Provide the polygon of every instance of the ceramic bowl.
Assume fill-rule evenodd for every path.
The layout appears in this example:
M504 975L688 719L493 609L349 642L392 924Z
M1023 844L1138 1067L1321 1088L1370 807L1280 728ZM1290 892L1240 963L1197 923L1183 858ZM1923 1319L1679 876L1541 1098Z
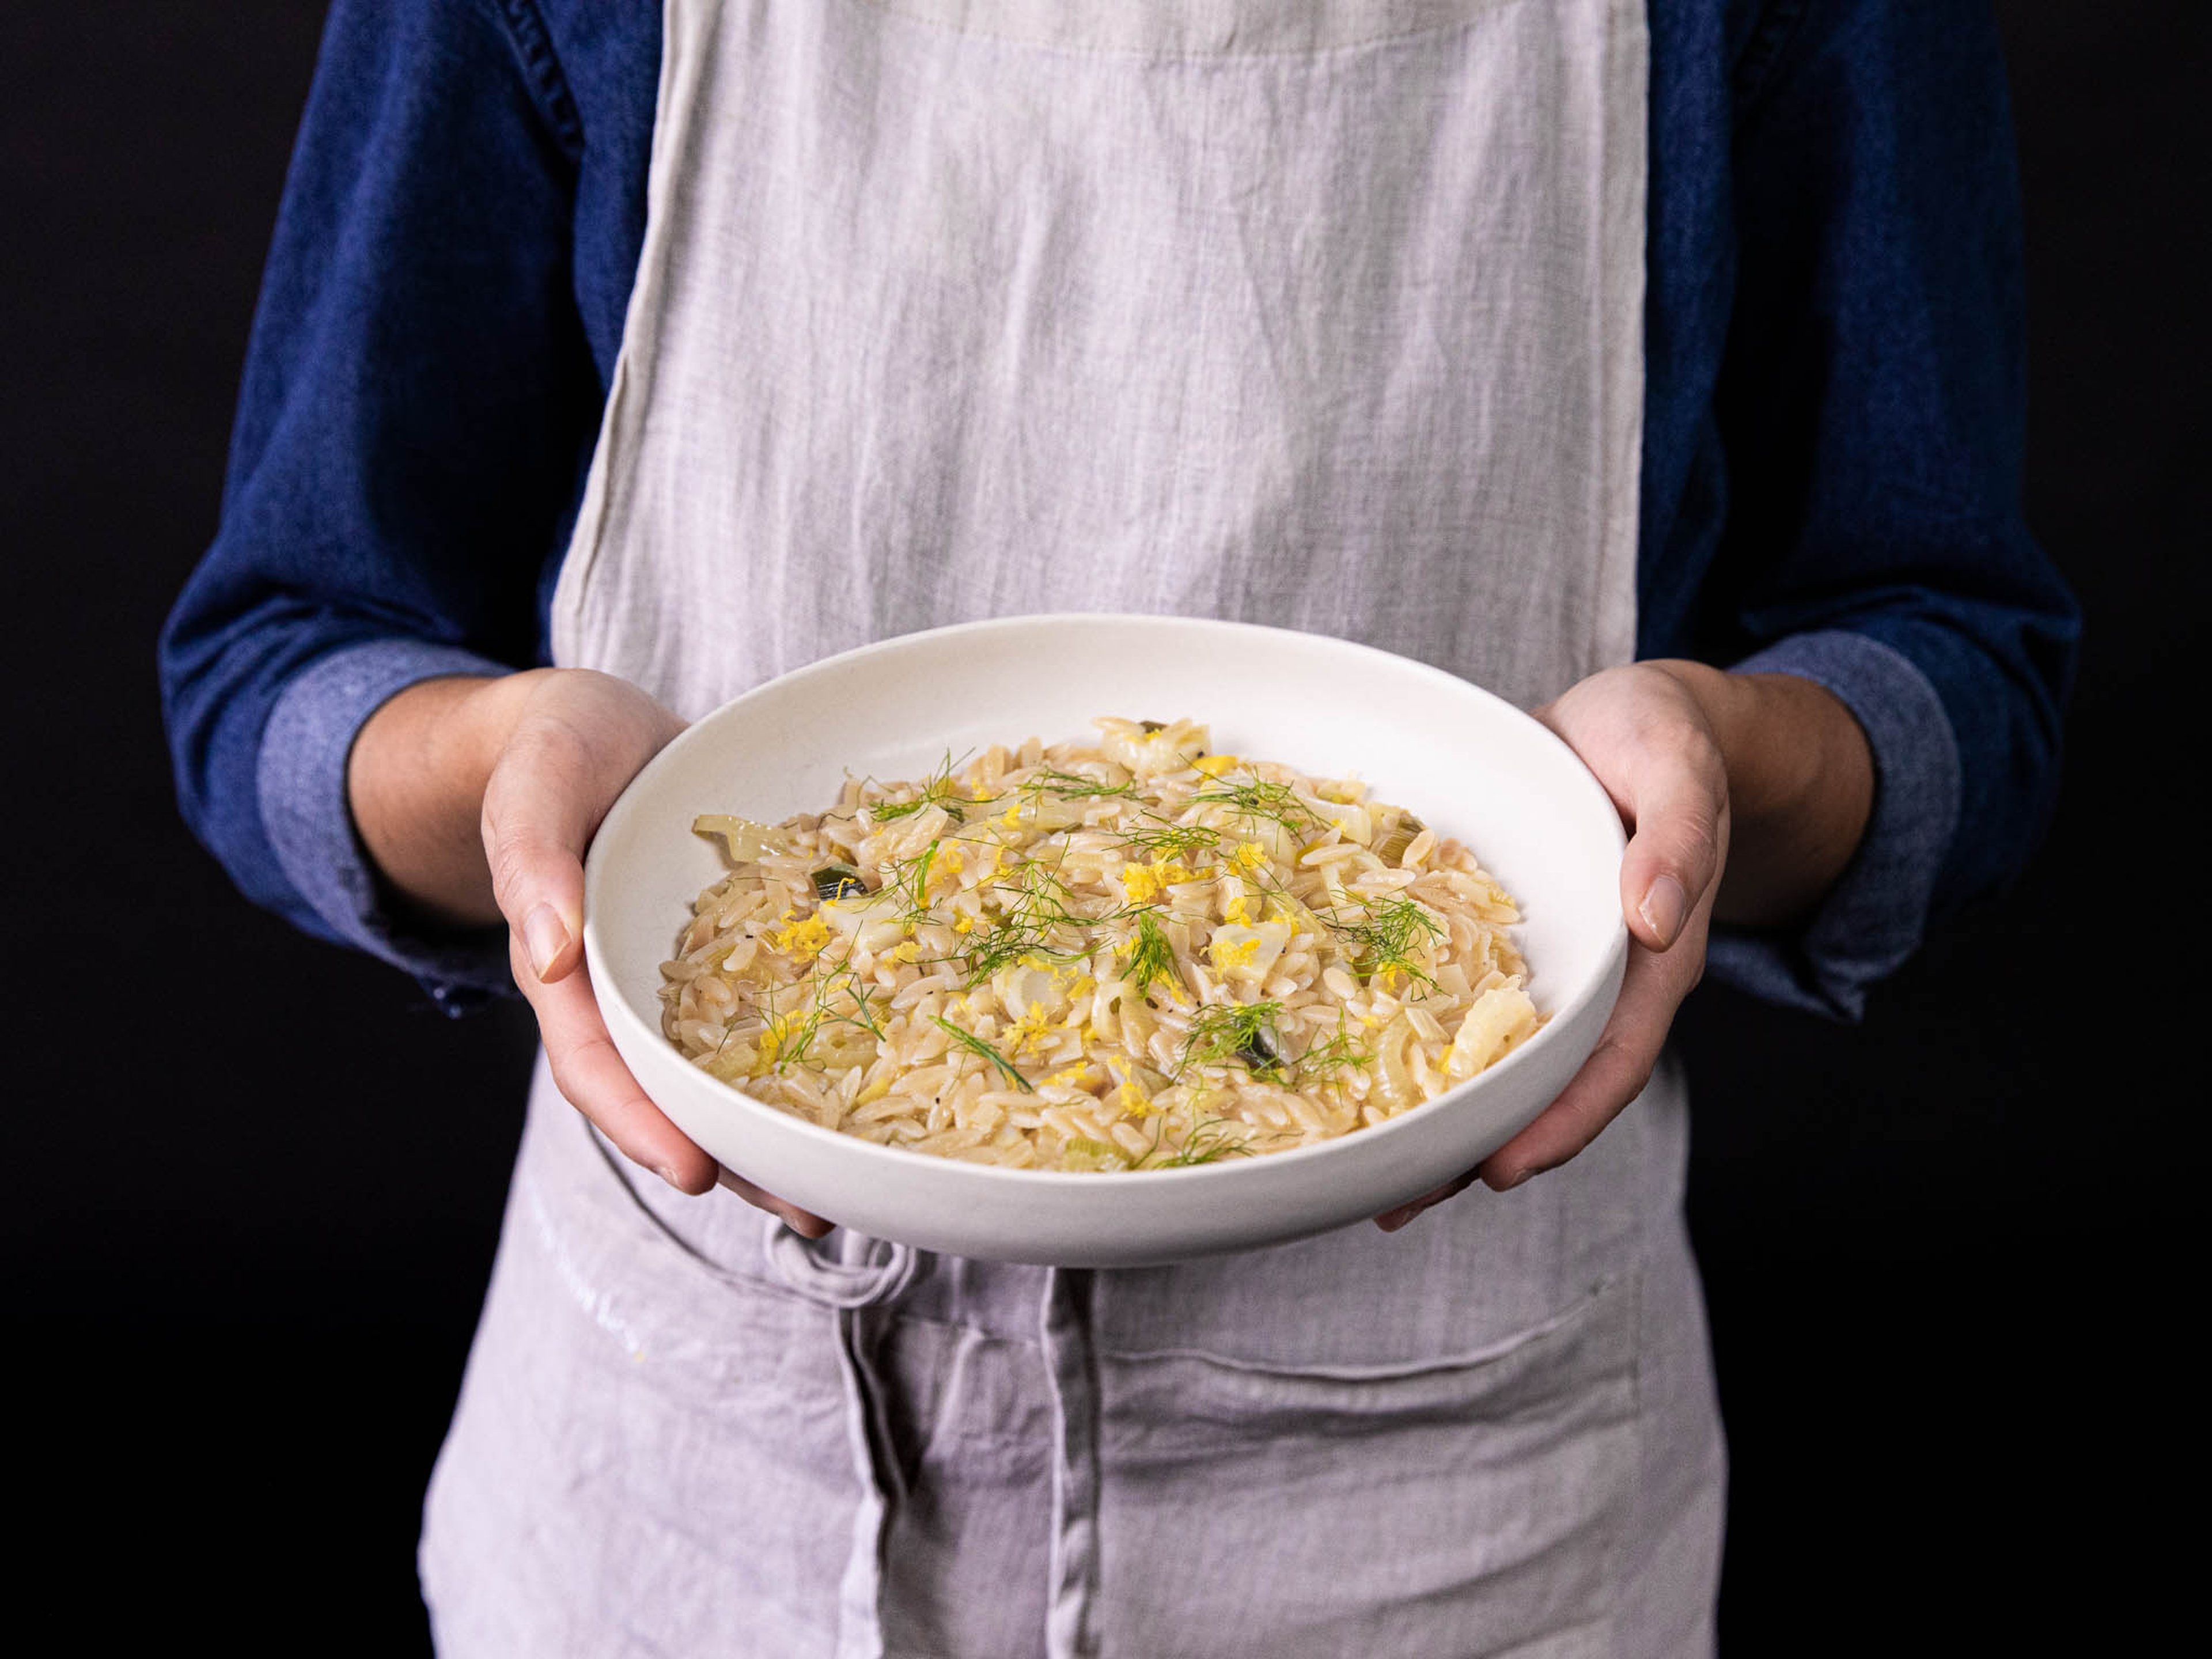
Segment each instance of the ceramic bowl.
M643 1087L684 1132L731 1170L799 1205L865 1234L974 1257L1071 1267L1156 1264L1294 1240L1366 1219L1470 1170L1549 1103L1593 1048L1618 992L1628 945L1617 897L1623 829L1601 787L1553 732L1506 702L1449 673L1358 644L1271 628L1166 617L1073 615L989 620L896 638L815 663L748 692L693 725L641 772L607 816L587 859L585 939L593 988L617 1047ZM661 973L696 894L726 872L719 845L690 831L695 815L719 811L770 823L831 803L848 775L921 779L945 757L1038 735L1047 742L1091 738L1093 716L1205 720L1217 750L1279 761L1315 775L1354 776L1467 845L1520 903L1530 994L1548 1021L1535 1036L1469 1081L1385 1124L1312 1146L1188 1168L1099 1175L1003 1170L889 1148L800 1121L686 1061L659 1030Z

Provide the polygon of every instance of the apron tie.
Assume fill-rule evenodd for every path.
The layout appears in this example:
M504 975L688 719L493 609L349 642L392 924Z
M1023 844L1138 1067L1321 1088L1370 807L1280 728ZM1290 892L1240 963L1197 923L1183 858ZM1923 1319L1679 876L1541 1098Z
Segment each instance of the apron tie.
M822 1240L809 1240L770 1216L764 1229L764 1251L772 1271L783 1284L807 1299L836 1310L850 1310L882 1305L896 1300L911 1282L917 1267L916 1253L911 1247L838 1229Z
M839 1230L822 1240L809 1240L769 1217L764 1233L763 1251L775 1277L797 1293L831 1310L836 1322L838 1364L846 1395L846 1439L860 1493L852 1523L849 1553L839 1585L836 1659L881 1659L884 1652L880 1613L884 1534L897 1482L883 1413L884 1387L873 1364L865 1322L868 1311L895 1301L910 1283L917 1268L917 1253L908 1246Z
M1041 1333L1053 1407L1052 1510L1046 1633L1047 1659L1084 1659L1097 1651L1091 1616L1097 1577L1097 1465L1096 1368L1090 1317L1092 1273L1089 1269L1048 1269L1041 1310Z

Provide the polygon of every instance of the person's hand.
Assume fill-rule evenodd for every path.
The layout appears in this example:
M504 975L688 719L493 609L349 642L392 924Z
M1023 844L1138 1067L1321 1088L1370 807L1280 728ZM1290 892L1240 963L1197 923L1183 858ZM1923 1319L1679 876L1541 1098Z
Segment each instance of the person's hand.
M1703 707L1683 683L1661 668L1642 665L1599 673L1534 713L1575 750L1607 790L1631 835L1619 876L1623 911L1631 936L1628 961L1618 1000L1593 1052L1564 1091L1540 1115L1478 1167L1435 1191L1376 1218L1384 1231L1396 1231L1425 1210L1480 1180L1503 1192L1577 1155L1644 1088L1654 1070L1676 1011L1702 975L1713 901L1727 858L1730 832L1728 775L1718 740Z
M683 722L636 687L614 677L583 671L540 670L498 680L441 680L412 687L377 713L357 741L349 778L356 817L374 855L402 890L450 915L489 921L486 907L508 924L513 977L535 1012L552 1074L562 1093L625 1155L686 1194L703 1194L719 1183L812 1237L828 1232L830 1224L732 1175L676 1127L646 1094L614 1048L590 986L582 946L583 856L607 811L635 774L683 728ZM477 799L480 850L453 847L453 802Z
M1643 1089L1652 1073L1678 1006L1701 978L1713 900L1726 860L1730 830L1727 771L1716 732L1697 699L1681 682L1661 668L1637 665L1594 675L1534 714L1573 748L1606 788L1631 835L1619 876L1624 914L1631 935L1628 963L1618 1000L1592 1054L1555 1102L1475 1170L1376 1220L1391 1231L1480 1178L1495 1190L1504 1191L1577 1155Z
M1836 697L1814 684L1787 675L1731 676L1692 662L1640 663L1591 676L1534 713L1577 753L1607 790L1630 834L1619 878L1622 906L1632 941L1620 997L1593 1052L1556 1101L1478 1167L1429 1194L1375 1218L1388 1231L1480 1181L1504 1191L1577 1156L1643 1090L1653 1073L1678 1007L1701 978L1717 900L1727 920L1757 923L1785 921L1809 908L1844 868L1864 830L1873 793L1872 757L1856 720Z

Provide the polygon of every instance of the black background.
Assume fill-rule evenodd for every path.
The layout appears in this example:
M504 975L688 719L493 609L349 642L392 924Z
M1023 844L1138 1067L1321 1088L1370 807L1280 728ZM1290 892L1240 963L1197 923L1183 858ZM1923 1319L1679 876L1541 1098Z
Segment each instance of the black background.
M215 522L230 408L259 270L322 17L316 0L11 0L0 12L0 614L7 686L6 1139L0 1182L7 1312L8 1489L29 1537L15 1613L49 1607L82 1625L87 1652L136 1634L206 1632L236 1651L412 1653L428 1646L411 1563L420 1496L454 1395L495 1239L531 1044L515 1010L454 1024L389 969L305 940L242 902L178 823L161 749L151 656L157 623ZM2185 1352L2204 1304L2185 1266L2203 1085L2205 866L2191 786L2208 756L2198 675L2207 583L2208 326L2196 222L2211 208L2205 106L2212 6L2002 0L2026 188L2032 322L2031 520L2085 599L2091 630L2059 816L2037 867L2014 894L1967 918L1881 993L1863 1030L1837 1030L1706 988L1684 1021L1698 1103L1691 1212L1707 1279L1734 1464L1723 1636L1731 1654L2148 1651L2153 1613L2190 1571L2202 1400ZM2153 1524L2161 1495L2188 1519Z

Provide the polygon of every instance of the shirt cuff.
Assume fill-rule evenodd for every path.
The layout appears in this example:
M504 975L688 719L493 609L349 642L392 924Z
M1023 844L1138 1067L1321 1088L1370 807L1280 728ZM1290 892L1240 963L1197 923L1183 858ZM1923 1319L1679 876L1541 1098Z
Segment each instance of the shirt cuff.
M459 648L415 640L386 639L346 647L319 659L290 681L272 709L259 749L256 782L261 821L285 876L337 938L411 972L443 1011L456 1014L512 986L505 928L441 929L405 915L377 873L351 817L345 776L352 744L371 714L398 692L425 679L449 676L503 676L508 668Z
M1823 686L1846 705L1869 738L1875 775L1875 802L1864 836L1850 862L1811 919L1792 929L1753 930L1714 927L1707 965L1715 976L1766 1001L1848 1021L1861 1018L1868 989L1899 967L1921 944L1936 879L1960 819L1962 791L1960 755L1950 722L1934 684L1911 659L1887 644L1860 634L1834 629L1790 636L1735 665L1732 672L1790 673Z

